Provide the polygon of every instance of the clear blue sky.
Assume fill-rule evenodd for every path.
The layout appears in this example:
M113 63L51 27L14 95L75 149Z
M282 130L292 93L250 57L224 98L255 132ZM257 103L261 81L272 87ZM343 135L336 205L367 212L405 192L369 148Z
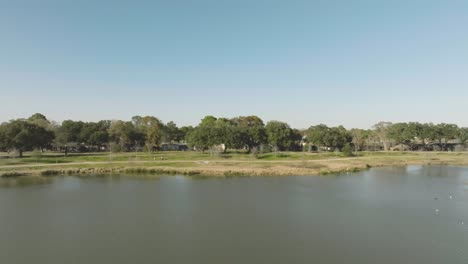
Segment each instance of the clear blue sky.
M90 121L105 119L129 119L134 115L154 115L166 122L172 120L180 125L195 124L205 115L233 117L255 113L266 120L274 119L287 121L294 127L303 128L320 123L367 128L381 120L392 121L451 122L468 127L468 1L412 0L325 1L301 0L266 1L256 0L175 0L159 1L79 0L0 0L0 122L41 112L53 120L76 119Z

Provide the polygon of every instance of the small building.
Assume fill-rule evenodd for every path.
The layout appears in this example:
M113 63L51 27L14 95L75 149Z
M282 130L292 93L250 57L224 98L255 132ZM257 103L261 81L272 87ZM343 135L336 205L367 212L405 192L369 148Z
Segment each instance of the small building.
M160 145L159 148L160 151L185 151L189 150L189 148L186 144L178 143L164 143Z
M403 144L399 144L395 146L390 148L391 151L409 151L411 150L410 146Z

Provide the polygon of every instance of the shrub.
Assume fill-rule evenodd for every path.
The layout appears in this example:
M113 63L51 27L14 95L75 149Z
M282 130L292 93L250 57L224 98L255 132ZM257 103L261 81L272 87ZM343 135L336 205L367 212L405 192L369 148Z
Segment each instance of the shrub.
M346 143L342 150L344 156L350 157L353 156L353 152L351 144L347 143Z

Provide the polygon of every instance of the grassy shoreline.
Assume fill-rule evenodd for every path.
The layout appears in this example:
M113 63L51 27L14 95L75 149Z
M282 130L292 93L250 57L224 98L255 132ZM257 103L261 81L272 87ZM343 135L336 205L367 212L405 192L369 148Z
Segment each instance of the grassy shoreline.
M0 158L0 177L7 178L25 176L80 175L113 175L117 174L134 175L148 174L155 175L190 175L213 176L275 176L310 175L322 175L343 172L355 172L372 167L416 165L468 165L468 153L426 152L364 152L354 157L344 157L339 153L308 153L292 152L272 153L253 155L242 153L231 153L219 155L195 152L158 152L154 153L125 153L117 154L101 153L75 154L65 157L60 153L50 153L39 155L35 153L28 153L24 159L10 158Z

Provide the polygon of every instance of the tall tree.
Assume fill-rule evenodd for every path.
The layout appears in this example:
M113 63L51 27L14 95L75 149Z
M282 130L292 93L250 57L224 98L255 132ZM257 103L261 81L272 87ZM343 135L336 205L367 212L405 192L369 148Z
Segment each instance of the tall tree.
M27 121L28 121L39 126L44 128L50 131L53 130L53 125L43 114L37 113L35 114L34 114L30 117L29 117Z
M306 131L307 139L309 142L317 146L319 150L322 146L329 147L329 148L341 150L346 144L352 142L352 136L343 126L335 127L331 128L323 124L321 124L316 126L312 126Z
M215 121L214 131L215 137L213 140L215 145L224 144L224 152L227 152L228 149L234 149L243 147L242 141L241 134L239 129L234 122L228 119L224 118L220 118Z
M290 141L289 150L296 151L301 151L303 150L301 144L303 139L304 133L297 129L292 129L291 132L290 137Z
M354 128L350 130L350 133L352 137L352 142L354 146L356 152L359 151L363 151L366 146L370 134L368 130Z
M269 121L265 127L266 132L269 144L282 151L287 150L294 144L295 137L294 139L294 132L287 123L278 121Z
M468 141L468 127L462 127L464 128L460 128L458 132L458 137L462 145L465 146Z
M84 123L80 121L66 120L62 122L61 126L57 127L56 131L55 132L57 141L63 144L66 144L70 142L79 142L81 138L80 137L81 131L84 125Z
M437 140L441 149L443 150L447 150L447 143L451 140L456 139L459 134L459 129L457 125L453 124L450 124L443 123L436 125L434 128L435 136L435 140Z
M414 129L407 124L409 123L397 123L390 125L388 128L388 132L387 134L388 138L394 140L396 144L403 144L410 145L416 135Z
M215 145L219 144L218 140L219 138L215 129L217 118L210 116L206 116L201 120L200 124L196 127L188 134L187 138L189 143L196 148L200 150L204 151Z
M247 148L249 153L253 148L256 148L263 144L267 142L267 137L266 135L265 126L263 122L259 117L255 116L242 116L231 119L236 125L240 134L240 139L243 145Z
M374 128L375 135L377 135L384 147L384 150L387 151L389 150L389 135L388 137L389 129L393 123L389 122L380 122L376 124L375 124L373 128Z
M132 118L132 121L137 131L138 131L145 135L145 144L148 151L152 151L152 149L160 144L163 138L164 128L164 124L157 118L152 116L148 116L142 117L137 116Z
M23 157L23 152L25 151L32 150L37 148L42 150L51 144L53 137L53 133L40 126L25 120L18 119L2 125L1 134L3 138L2 143L3 147L10 150L14 149L18 151L20 157Z
M163 125L163 132L162 140L165 142L178 142L184 139L184 135L173 121L169 121L164 127Z
M70 145L78 144L84 142L81 142L81 131L84 125L84 123L80 121L64 120L60 126L56 127L54 131L55 135L55 146L61 149L64 149L66 156L68 153L68 149Z
M191 126L184 126L179 129L180 137L180 141L188 142L189 141L188 138L189 134L195 129Z
M112 122L110 126L108 131L110 140L114 143L115 147L114 151L126 151L130 150L134 146L139 146L144 140L144 134L138 131L131 122L126 122L118 120Z
M7 123L3 123L1 124L0 125L0 151L8 151L8 146L7 129Z
M109 139L109 135L108 130L110 126L111 122L107 120L103 120L96 123L92 122L86 123L85 122L81 130L79 138L80 138L80 142L86 143L89 146L94 146L99 149L104 145L108 144Z
M350 144L352 141L352 137L350 133L342 126L337 126L339 127L334 127L330 129L330 140L329 145L336 149L340 150L341 151L345 145Z
M306 132L307 141L312 144L316 146L318 151L319 150L325 146L329 146L330 138L329 140L330 134L330 128L327 126L323 124L319 124L319 125L309 127L309 128Z

